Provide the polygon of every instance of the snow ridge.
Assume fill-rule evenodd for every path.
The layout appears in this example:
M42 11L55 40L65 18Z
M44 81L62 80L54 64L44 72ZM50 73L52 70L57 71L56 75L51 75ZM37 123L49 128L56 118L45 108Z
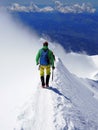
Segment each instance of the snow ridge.
M63 112L62 115L65 120L65 124L67 124L60 130L85 130L83 129L90 130L94 130L98 129L97 121L98 119L97 109L98 107L98 100L95 100L94 97L95 91L92 91L91 88L92 84L96 86L98 86L98 82L93 81L86 79L88 80L81 79L72 74L67 70L59 59L58 63L57 61L57 67L56 65L57 70L55 74L56 75L55 78L54 86L56 86L62 95L67 95L62 99L65 101L63 105L62 112ZM98 90L96 92L98 95ZM66 101L65 99L67 99L67 103ZM66 107L67 106L69 107Z
M65 67L62 63L60 59L56 58L56 68L54 72L54 81L50 83L50 87L46 89L41 88L39 84L36 88L32 95L31 99L25 104L24 105L20 111L19 115L17 119L17 124L15 128L15 130L64 130L97 130L98 128L98 101L94 96L94 92L90 90L91 84L96 85L95 82L88 80L81 79L70 73ZM98 90L95 92L98 93Z

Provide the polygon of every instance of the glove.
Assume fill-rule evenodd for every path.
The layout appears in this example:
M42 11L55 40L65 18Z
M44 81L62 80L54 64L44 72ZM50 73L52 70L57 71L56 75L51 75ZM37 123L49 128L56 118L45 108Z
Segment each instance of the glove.
M39 63L36 63L37 66Z
M52 67L53 71L55 68L53 65Z

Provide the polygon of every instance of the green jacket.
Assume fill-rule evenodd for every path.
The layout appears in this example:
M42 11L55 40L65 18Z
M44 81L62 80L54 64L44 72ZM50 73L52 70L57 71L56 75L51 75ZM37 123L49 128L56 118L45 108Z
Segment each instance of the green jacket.
M39 60L40 62L40 57L42 50L43 49L48 49L49 51L48 52L49 62L49 66L50 64L53 68L54 66L54 59L53 52L49 49L47 48L49 47L45 48L43 48L45 47L41 48L38 52L36 56L36 65L40 64Z

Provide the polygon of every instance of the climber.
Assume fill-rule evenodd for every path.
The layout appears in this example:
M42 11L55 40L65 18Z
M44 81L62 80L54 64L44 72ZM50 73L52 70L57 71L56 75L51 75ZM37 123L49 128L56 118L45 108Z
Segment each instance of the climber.
M49 82L51 71L51 66L53 70L55 69L54 65L55 57L53 53L48 47L48 43L46 40L43 44L43 46L38 52L36 56L36 65L39 65L40 75L41 83L43 88L48 87L49 87ZM46 73L46 78L45 76L45 71ZM46 82L45 80L46 79Z

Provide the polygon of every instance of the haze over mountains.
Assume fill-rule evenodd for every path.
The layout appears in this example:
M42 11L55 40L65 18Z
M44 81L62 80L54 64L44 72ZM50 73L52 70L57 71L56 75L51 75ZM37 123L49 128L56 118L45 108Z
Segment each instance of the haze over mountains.
M67 13L53 12L55 13L45 12L19 12L15 11L14 13L12 10L11 14L13 15L14 19L16 19L20 20L23 24L27 26L32 30L32 29L36 31L40 36L46 38L47 40L47 37L52 41L58 42L60 44L64 47L67 52L73 51L76 52L81 52L86 53L90 55L94 55L98 54L98 21L98 14L97 12L92 14L93 13Z

